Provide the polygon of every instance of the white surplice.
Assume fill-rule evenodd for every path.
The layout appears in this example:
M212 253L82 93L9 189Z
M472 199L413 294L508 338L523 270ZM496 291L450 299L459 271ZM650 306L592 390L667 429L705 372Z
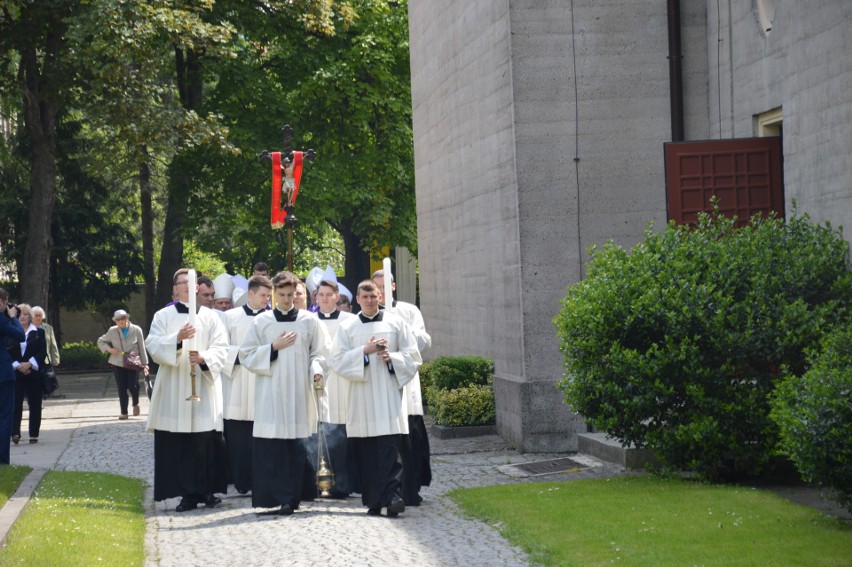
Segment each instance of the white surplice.
M348 403L349 383L334 372L328 368L323 394L321 398L320 413L321 421L333 424L346 424L346 411ZM357 316L349 312L336 311L336 318L327 317L321 312L315 312L316 316L325 327L330 337L334 337L341 322Z
M189 321L189 313L180 313L176 304L165 307L155 313L145 344L150 358L159 364L150 404L147 425L149 431L157 430L181 433L191 433L223 430L223 407L220 374L225 362L228 350L227 334L218 315L207 307L200 307L196 319L196 338L197 350L204 360L207 369L196 366L195 389L201 401L188 401L192 387L190 371L189 352L184 343L178 348L177 334L181 327Z
M240 346L244 341L254 323L257 316L265 312L263 309L256 313L246 305L228 310L225 314L225 326L228 333L230 346L223 374L222 383L224 406L224 418L229 420L254 421L255 374L245 367L241 362L237 364Z
M308 437L317 432L317 411L313 383L313 375L325 375L324 368L330 341L324 328L313 314L307 311L296 310L295 319L287 322L285 314L276 308L258 315L241 346L239 357L242 365L256 374L253 437L274 439L296 439ZM296 332L296 343L277 352L277 358L272 360L272 342L285 331Z
M380 311L372 322L364 323L361 315L341 322L335 338L329 367L350 383L346 425L348 437L372 437L408 433L408 419L407 406L403 402L402 388L414 378L422 362L415 338L407 324L397 314ZM363 348L373 338L387 339L393 370L391 374L387 363L376 354L368 354L366 366Z
M424 319L421 312L415 305L400 301L395 301L393 305L393 312L400 316L408 325L414 336L421 355L427 348L431 347L431 336L426 332ZM409 415L424 415L421 386L419 372L403 389Z

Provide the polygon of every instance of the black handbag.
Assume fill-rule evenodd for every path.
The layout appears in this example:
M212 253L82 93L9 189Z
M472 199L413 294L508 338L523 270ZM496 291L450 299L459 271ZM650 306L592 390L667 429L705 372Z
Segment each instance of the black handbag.
M48 354L48 361L42 373L43 387L43 393L48 396L52 394L58 389L59 385L55 370Z

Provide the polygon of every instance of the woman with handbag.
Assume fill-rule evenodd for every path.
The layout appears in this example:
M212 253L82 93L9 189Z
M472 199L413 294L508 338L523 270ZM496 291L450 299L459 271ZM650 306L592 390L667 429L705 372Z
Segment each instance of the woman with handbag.
M20 303L18 319L26 335L25 341L11 346L10 353L16 374L15 406L13 419L12 440L17 445L21 438L21 425L23 413L23 401L26 396L29 410L29 443L33 444L38 442L42 413L43 389L43 373L46 363L47 351L45 335L43 330L36 327L32 322L31 306Z
M147 376L148 368L148 360L142 328L129 322L129 315L123 308L114 312L113 322L117 323L98 339L97 344L102 352L109 352L110 356L108 362L113 365L116 383L119 392L120 410L119 420L128 420L128 389L132 398L134 416L140 416L138 371L143 370Z

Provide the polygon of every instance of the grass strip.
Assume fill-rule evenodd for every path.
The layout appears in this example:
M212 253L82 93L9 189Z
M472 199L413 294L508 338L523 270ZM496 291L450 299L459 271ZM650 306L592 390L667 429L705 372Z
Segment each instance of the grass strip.
M0 467L0 509L15 492L18 488L23 480L32 469L26 466L4 465Z
M114 565L135 566L142 565L144 560L144 538L143 481L109 474L62 471L47 471L23 513L13 527L4 549L0 551L0 565L54 566L73 565Z
M751 488L703 484L696 482L647 476L637 476L556 483L538 483L455 490L449 494L467 513L494 526L512 543L526 550L534 562L549 566L585 566L618 564L635 566L732 565L765 566L849 566L852 562L852 526L807 507L793 504L774 494Z

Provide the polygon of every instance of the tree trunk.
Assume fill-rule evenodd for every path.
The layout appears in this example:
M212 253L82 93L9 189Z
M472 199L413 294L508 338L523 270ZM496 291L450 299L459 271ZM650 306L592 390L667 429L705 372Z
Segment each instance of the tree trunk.
M47 34L44 46L37 47L31 43L22 48L18 77L23 86L23 99L24 121L30 147L30 200L27 233L23 265L18 267L20 287L20 300L49 309L50 256L52 248L51 225L56 199L56 118L59 106L59 93L50 74L55 70L48 66L57 64L62 45L62 26L60 17L56 16L47 23ZM39 68L38 53L43 53L43 66Z
M157 282L156 303L158 308L172 300L173 274L180 268L183 261L183 220L189 203L190 183L186 168L192 167L191 161L184 159L180 153L170 163L170 178L161 256ZM175 46L176 78L182 106L188 110L197 110L201 106L202 96L202 85L200 54L189 50L184 52L182 48Z
M183 261L183 250L184 240L181 228L188 199L185 191L181 191L170 183L161 255L158 273L155 302L158 309L172 300L173 278L174 273L180 268ZM172 170L181 160L177 156L171 164Z
M351 226L349 222L342 223L340 232L344 243L345 258L344 262L345 278L339 278L350 290L355 295L357 286L361 281L370 277L370 256L368 252L363 249L360 237L351 230Z
M139 163L139 171L138 175L140 194L141 226L143 257L143 276L145 284L145 318L147 327L150 327L153 316L158 307L156 300L156 280L154 254L152 192L151 190L149 158L147 146L143 145L140 149L141 159Z

